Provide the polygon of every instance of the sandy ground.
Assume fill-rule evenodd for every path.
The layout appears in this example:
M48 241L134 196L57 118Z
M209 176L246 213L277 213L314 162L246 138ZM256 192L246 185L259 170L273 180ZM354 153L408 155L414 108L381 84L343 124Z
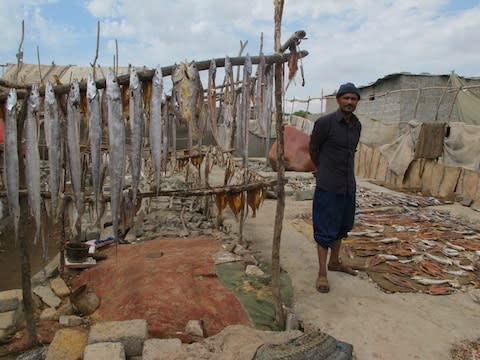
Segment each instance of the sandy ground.
M451 359L450 351L454 344L466 339L472 340L480 338L480 305L474 302L467 293L461 292L446 296L436 296L414 293L403 293L387 294L381 290L363 273L356 277L341 273L329 272L330 291L327 295L317 292L314 286L318 267L315 242L296 230L288 221L297 215L311 211L311 201L297 201L293 198L287 197L281 244L281 265L289 274L293 282L295 301L295 312L307 331L313 329L320 329L341 340L353 344L356 359L361 360L375 359L401 360L410 359L434 360ZM271 257L271 248L276 200L266 200L261 207L256 218L249 218L245 227L245 235L255 255L268 259ZM480 213L455 203L441 208L480 224ZM358 185L375 190L386 191L390 190L360 180Z

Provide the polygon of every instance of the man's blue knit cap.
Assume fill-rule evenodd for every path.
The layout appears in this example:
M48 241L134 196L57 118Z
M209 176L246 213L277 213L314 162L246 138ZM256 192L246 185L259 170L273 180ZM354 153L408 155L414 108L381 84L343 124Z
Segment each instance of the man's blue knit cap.
M359 90L353 83L349 82L348 83L342 84L339 88L336 95L336 98L338 98L344 94L347 93L353 93L357 95L358 96L358 100L360 100L360 94Z

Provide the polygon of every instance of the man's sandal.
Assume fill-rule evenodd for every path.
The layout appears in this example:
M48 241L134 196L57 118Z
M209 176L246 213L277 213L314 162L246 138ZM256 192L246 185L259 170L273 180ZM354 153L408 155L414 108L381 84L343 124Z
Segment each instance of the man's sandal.
M329 287L329 283L328 282L327 277L323 276L319 276L317 279L316 284L316 289L321 293L328 293L330 289Z
M328 266L328 270L331 271L343 272L353 276L356 276L358 273L358 271L340 262L341 263L335 264L329 264Z

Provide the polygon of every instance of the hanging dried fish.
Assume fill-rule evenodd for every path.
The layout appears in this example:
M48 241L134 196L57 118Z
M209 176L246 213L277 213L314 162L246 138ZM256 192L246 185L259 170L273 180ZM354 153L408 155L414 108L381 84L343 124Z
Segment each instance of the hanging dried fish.
M218 215L220 216L227 205L228 201L228 194L226 193L220 193L215 195L216 204L218 211Z
M272 127L273 105L274 81L274 75L273 66L269 66L271 67L266 68L265 77L265 97L263 103L263 113L262 117L266 131L265 136L265 155L267 156L270 149L270 142L272 134L271 127Z
M67 147L71 181L77 210L81 218L83 202L81 194L81 178L82 174L81 169L80 140L80 121L81 117L80 110L80 90L78 81L75 79L71 85L67 105Z
M101 108L100 95L96 87L96 85L92 75L89 75L87 82L87 105L89 117L89 133L90 145L91 169L95 203L95 213L98 218L99 214L99 200L102 188L101 187L101 176L102 154L101 150L102 134L102 121Z
M48 143L49 183L49 190L51 195L50 210L51 216L56 223L58 211L57 213L58 204L57 201L61 181L63 166L63 145L61 131L61 124L59 116L59 105L51 82L47 82L45 89L44 113L45 133L50 139Z
M138 190L140 185L140 181L142 158L143 148L144 126L143 120L142 89L135 66L131 68L129 87L130 89L130 104L129 108L130 114L129 118L131 134L131 153L130 160L132 172L132 202L136 203Z
M228 194L228 203L230 208L234 214L237 219L238 215L243 207L245 199L243 191L238 191L240 192L233 192Z
M230 58L226 55L224 69L225 75L223 85L220 114L220 120L218 126L218 135L217 144L223 149L227 149L231 147L232 133L232 129L234 117L235 92L234 83L233 71Z
M150 124L149 128L150 148L155 176L155 188L158 193L160 188L162 163L162 156L166 151L168 154L168 148L165 150L163 134L164 129L163 126L162 107L163 85L163 78L160 66L156 67L152 80L152 88L150 104Z
M109 163L110 177L110 188L112 221L114 236L118 237L120 209L120 205L124 181L125 163L125 129L122 114L122 102L120 88L112 70L113 69L109 69L106 84L108 112L109 145L110 155Z
M289 71L288 78L288 82L285 90L287 90L291 82L294 78L298 70L298 64L299 56L297 51L297 47L296 43L292 43L289 45L290 55L289 53L288 65Z
M17 94L16 89L11 88L9 92L6 104L5 131L4 156L4 166L8 201L9 213L13 220L15 245L18 240L18 227L20 215L19 192L19 173L18 152L17 129Z
M215 79L216 75L216 64L213 58L210 63L208 77L207 105L208 115L211 130L213 136L216 142L218 134L217 124L216 101Z
M248 128L250 117L250 87L252 67L250 56L247 54L243 68L242 95L240 111L239 115L240 115L237 119L237 146L241 153L243 158L244 164L248 161Z
M28 193L28 197L31 213L35 221L36 226L34 239L34 243L37 244L40 235L41 221L41 207L40 184L40 160L38 144L38 121L40 106L39 91L37 85L33 85L30 92L27 105L27 114L25 126L25 132L26 152L25 156L26 166L26 177Z
M195 61L189 62L182 62L175 67L172 75L173 87L172 91L175 104L174 109L176 116L187 125L188 133L188 148L191 152L194 137L201 144L206 123L206 113L204 105L204 101L203 88Z
M252 217L256 218L256 211L264 200L264 192L262 188L255 188L257 189L248 190L247 193L247 202L253 212Z
M257 65L256 76L257 80L256 84L255 103L255 112L257 123L261 131L264 136L267 134L266 123L264 115L264 102L266 99L266 78L265 74L266 66L266 60L262 51L259 58L259 64Z

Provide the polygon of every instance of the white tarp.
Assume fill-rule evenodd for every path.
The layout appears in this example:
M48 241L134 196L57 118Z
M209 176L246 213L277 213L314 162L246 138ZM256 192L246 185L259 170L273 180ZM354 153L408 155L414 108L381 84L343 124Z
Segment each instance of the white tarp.
M460 122L453 122L448 124L450 127L450 135L444 139L444 149L443 162L445 165L459 167L474 171L480 171L480 126L470 125Z

